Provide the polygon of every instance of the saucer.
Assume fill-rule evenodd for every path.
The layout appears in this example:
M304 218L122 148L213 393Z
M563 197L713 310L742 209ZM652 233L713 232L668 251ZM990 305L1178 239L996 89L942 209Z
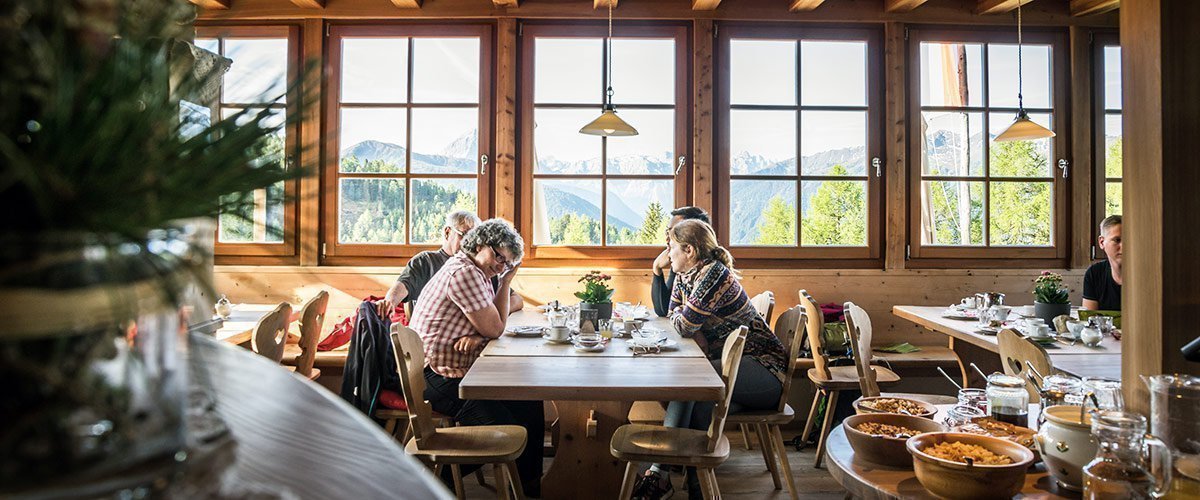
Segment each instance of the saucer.
M983 327L979 327L975 332L979 334L993 336L998 334L999 330L1000 329L996 327L987 326Z
M572 344L572 340L569 337L565 339L559 340L553 339L546 335L542 335L543 339L548 342L558 344Z
M591 347L588 347L577 344L572 343L573 347L578 351L583 352L601 352L605 350L607 343L602 342Z

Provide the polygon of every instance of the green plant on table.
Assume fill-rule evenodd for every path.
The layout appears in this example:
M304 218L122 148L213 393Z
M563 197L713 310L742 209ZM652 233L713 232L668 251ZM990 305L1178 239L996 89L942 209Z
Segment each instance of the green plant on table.
M1034 295L1037 302L1048 304L1065 304L1069 303L1069 289L1064 285L1062 275L1048 271L1043 271L1035 280Z
M592 271L577 280L580 283L584 283L584 290L573 294L584 303L593 304L597 304L610 303L614 290L607 285L612 276L596 271Z

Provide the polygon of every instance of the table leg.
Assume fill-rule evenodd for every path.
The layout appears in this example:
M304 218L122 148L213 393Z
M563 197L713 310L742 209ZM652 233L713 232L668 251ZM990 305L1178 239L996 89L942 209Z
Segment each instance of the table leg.
M610 451L611 438L617 428L627 422L627 416L633 402L616 402L554 401L558 411L559 439L556 454L542 481L543 497L547 499L611 499L618 496L624 473L624 464L613 457ZM581 488L581 481L586 481L587 488Z
M968 373L963 362L960 354L954 349L955 345L955 338L952 336L947 336L948 340L948 347L950 350L955 352L955 358L960 369L960 373L962 381L962 388L970 387L969 382Z

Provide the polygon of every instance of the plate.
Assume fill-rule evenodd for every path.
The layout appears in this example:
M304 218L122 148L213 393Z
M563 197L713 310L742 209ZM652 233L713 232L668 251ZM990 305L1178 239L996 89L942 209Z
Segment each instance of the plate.
M985 335L993 336L998 334L1000 328L987 326L985 327L981 327L976 330L976 333L980 334Z
M1025 336L1029 340L1042 345L1049 345L1057 343L1057 337L1053 336L1041 337L1035 337Z
M510 335L518 337L539 337L544 335L547 327L541 326L531 326L516 326L509 329L507 331Z
M674 339L665 338L656 342L648 339L642 339L632 338L626 340L626 344L630 349L643 348L651 348L657 345L658 348L662 350L673 350L678 349L678 344Z
M542 337L545 341L556 344L573 344L570 338L559 340L552 339L546 335L542 335Z
M977 314L954 308L948 308L940 315L943 317L948 319L965 320L974 320L978 319Z

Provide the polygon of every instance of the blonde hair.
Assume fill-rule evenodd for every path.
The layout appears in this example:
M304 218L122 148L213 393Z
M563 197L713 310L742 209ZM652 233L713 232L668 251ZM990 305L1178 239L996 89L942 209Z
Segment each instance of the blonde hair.
M701 260L711 259L721 262L732 272L737 273L733 265L734 260L730 252L725 248L719 245L715 232L710 224L696 219L687 219L679 222L670 229L670 237L679 244L692 246Z

